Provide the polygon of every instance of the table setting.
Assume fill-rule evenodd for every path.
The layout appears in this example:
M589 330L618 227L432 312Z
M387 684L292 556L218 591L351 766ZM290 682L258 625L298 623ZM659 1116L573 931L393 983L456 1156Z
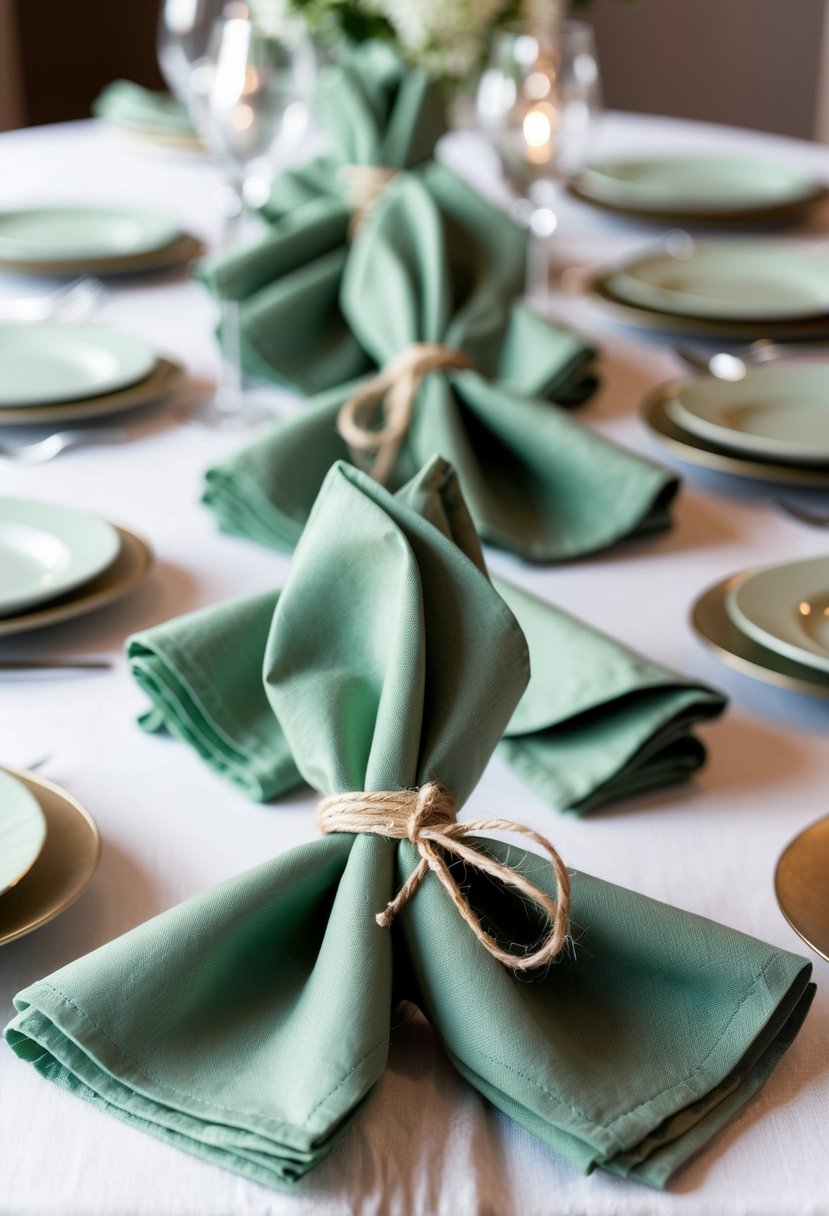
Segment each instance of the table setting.
M423 46L391 2L340 29L262 0L250 6L196 3L185 27L162 5L158 50L173 97L116 80L95 103L94 119L2 134L0 142L0 440L0 974L3 978L0 1131L15 1151L0 1169L0 1194L10 1216L219 1216L223 1213L478 1213L801 1216L826 1204L821 1132L828 1080L829 838L824 797L829 657L829 566L818 527L829 468L824 412L826 288L818 217L829 165L824 148L723 128L600 112L596 46L557 6L525 6L518 29L483 11ZM445 107L441 80L473 77L480 92Z

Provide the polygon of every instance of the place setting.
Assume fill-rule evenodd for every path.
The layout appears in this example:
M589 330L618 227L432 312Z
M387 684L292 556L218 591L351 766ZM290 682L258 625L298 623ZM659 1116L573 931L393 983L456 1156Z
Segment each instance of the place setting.
M125 527L110 523L91 513L58 503L0 496L0 638L55 625L102 608L130 592L149 572L154 557L144 539Z

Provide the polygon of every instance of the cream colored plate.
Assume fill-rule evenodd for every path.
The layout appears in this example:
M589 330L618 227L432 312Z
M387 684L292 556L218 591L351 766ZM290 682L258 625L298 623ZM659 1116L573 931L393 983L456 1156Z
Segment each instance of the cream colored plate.
M0 637L34 630L63 622L104 607L126 594L144 578L151 567L153 558L151 551L144 541L124 528L114 525L121 543L120 553L113 563L98 576L75 591L40 608L0 620Z
M806 828L788 845L779 859L775 874L775 891L781 911L792 928L816 953L829 962L829 815Z
M150 404L171 393L179 383L184 373L183 366L167 359L159 359L149 376L135 385L110 394L52 405L26 407L24 419L19 408L0 409L0 426L42 423L61 424L97 417L105 417Z
M17 885L0 898L0 945L11 942L37 929L58 915L80 896L92 880L100 855L100 837L96 825L86 810L72 797L55 785L30 773L7 769L7 773L21 782L37 800L46 819L47 831L44 847L29 871Z
M736 582L727 596L727 609L730 616L742 631L762 645L808 666L829 674L829 555L792 562L780 563L748 573Z
M185 265L205 252L204 247L198 239L188 234L184 234L161 248L141 253L104 257L63 258L46 261L34 261L21 257L0 256L0 268L35 275L62 276L89 273L99 276L124 275L154 271Z

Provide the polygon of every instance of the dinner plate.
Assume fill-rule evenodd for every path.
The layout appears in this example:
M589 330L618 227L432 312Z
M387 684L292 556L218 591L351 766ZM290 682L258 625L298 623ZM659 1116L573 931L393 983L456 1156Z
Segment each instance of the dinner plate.
M43 406L28 406L23 417L17 407L0 408L0 426L16 426L45 423L56 423L60 425L71 422L112 415L152 403L172 393L184 375L184 369L180 364L163 358L157 359L149 375L135 384L111 393Z
M181 267L204 254L205 248L198 239L189 234L181 234L167 244L142 252L98 256L82 255L33 259L0 252L0 269L33 275L64 276L91 273L99 277L114 275L131 275Z
M646 157L597 161L586 166L573 181L573 190L582 197L619 210L664 217L682 215L702 218L775 212L820 198L824 189L820 181L807 169L758 157L690 154L685 156L653 155Z
M60 207L37 207L0 212L0 256L30 261L51 261L63 259L120 257L153 251L171 243L179 234L179 225L170 215L155 210L114 207L64 206Z
M679 425L705 439L740 453L796 463L829 465L829 360L805 360L749 370L742 380L724 381L712 376L695 377L677 386L674 396L668 401L668 412Z
M829 313L829 260L788 247L760 242L719 241L695 244L689 253L680 256L663 250L637 259L608 274L604 281L611 294L619 300L657 312L716 321L796 321L821 317Z
M829 962L829 815L808 826L786 847L778 862L775 873L775 890L779 906L789 924L807 945Z
M49 323L28 324L9 323L0 325L0 408L25 408L111 393L146 378L157 362L152 347L144 339L111 327Z
M730 616L747 635L766 647L829 674L829 555L769 566L752 572L735 582L728 592L726 606Z
M46 821L38 802L24 785L9 774L0 769L0 896L15 885L31 868L42 849L46 835Z
M16 886L0 898L0 945L11 942L42 926L62 912L84 892L93 877L100 855L100 838L97 827L89 814L74 798L52 783L32 774L6 769L5 772L20 782L37 800L46 821L46 836L43 848L29 871Z
M114 525L119 541L120 549L114 562L97 576L74 591L47 604L15 615L0 618L0 637L26 632L65 622L109 605L133 589L147 574L152 566L153 556L151 550L143 540L123 527Z
M829 673L824 673L761 645L742 631L728 614L726 600L729 590L742 575L737 575L710 588L700 596L692 607L691 620L692 626L699 639L724 663L742 673L769 684L823 699L829 699Z
M0 617L19 613L24 609L58 597L91 580L114 561L121 546L116 530L103 520L87 512L61 504L5 497L0 499Z
M829 465L798 465L764 459L750 455L743 455L694 434L679 425L670 412L677 382L672 382L655 390L646 397L640 410L643 420L658 441L682 460L699 467L768 483L816 488L829 488Z

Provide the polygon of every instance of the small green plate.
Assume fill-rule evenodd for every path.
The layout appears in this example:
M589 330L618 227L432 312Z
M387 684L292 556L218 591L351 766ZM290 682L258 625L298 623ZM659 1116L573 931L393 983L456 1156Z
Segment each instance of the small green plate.
M170 215L152 210L115 207L66 207L30 208L0 212L0 258L35 262L132 255L154 251L173 242L179 234L180 227Z
M750 572L735 582L727 594L726 605L730 617L747 635L768 648L829 675L829 555L769 566Z
M26 325L8 323L0 325L0 408L29 407L96 397L135 384L149 376L157 362L152 346L143 339L110 327L45 323Z
M784 245L770 245L763 242L711 241L697 244L683 257L661 252L634 260L607 276L604 281L609 292L619 301L660 313L712 321L768 322L812 319L829 315L829 259L818 258Z
M9 774L0 769L0 895L16 884L31 868L41 851L46 837L46 820L38 802L25 786Z
M92 579L116 560L121 543L116 529L102 519L83 511L60 504L12 498L0 498L0 616L9 616L31 606L58 597Z

